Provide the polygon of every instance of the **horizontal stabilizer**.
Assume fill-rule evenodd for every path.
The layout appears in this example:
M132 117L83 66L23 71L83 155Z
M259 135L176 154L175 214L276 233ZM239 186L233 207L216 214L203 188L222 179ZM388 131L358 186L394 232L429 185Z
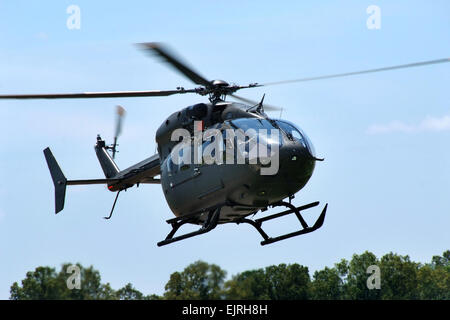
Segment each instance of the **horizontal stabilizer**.
M85 180L69 180L67 181L67 185L81 185L100 184L108 184L115 183L121 180L117 179L87 179Z

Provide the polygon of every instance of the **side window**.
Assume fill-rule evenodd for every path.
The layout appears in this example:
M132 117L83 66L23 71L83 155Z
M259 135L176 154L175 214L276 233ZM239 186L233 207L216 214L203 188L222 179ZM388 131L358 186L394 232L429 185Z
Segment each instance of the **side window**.
M185 149L180 149L180 160L178 166L178 168L180 172L185 171L189 169L190 165L189 163L185 163L184 160L184 155Z
M182 145L177 145L177 149L173 148L175 149L173 151L177 150L179 154L174 154L177 158L175 162L172 153L168 156L167 161L167 171L169 176L172 176L178 173L178 172L187 170L190 166L190 163L187 159L185 162L184 155L184 151L185 151ZM185 152L189 152L190 148L188 148ZM191 154L188 155L188 159L189 158Z
M224 130L222 131L223 143L223 158L224 162L226 162L228 158L233 160L233 164L234 163L236 159L235 144L235 137L228 137L226 131Z
M224 162L226 152L225 148L226 148L225 140L224 142L225 137L222 131L221 134L217 136L215 135L210 136L208 140L204 141L202 145L202 164L206 164L211 163L217 161L217 164L220 164L220 161ZM219 153L216 157L216 152L221 152L221 156ZM216 139L220 139L221 140L216 142Z
M205 152L206 149L207 151L207 147L214 141L215 137L214 136L210 138L211 140L204 141L202 145L202 164L206 164L207 163L204 163L212 160L210 159L215 157L215 149L212 150L210 154Z
M167 170L169 177L177 173L178 167L173 163L172 158L169 154L169 157L167 159Z

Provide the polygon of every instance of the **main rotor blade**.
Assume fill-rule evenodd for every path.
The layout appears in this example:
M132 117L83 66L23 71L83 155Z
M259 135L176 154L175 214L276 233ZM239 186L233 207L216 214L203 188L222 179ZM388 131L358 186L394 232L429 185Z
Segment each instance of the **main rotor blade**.
M253 100L239 96L238 96L234 94L230 94L230 96L238 100L240 100L253 106L255 106L259 104L260 103ZM264 103L263 104L263 109L266 111L278 111L282 110L282 108Z
M371 69L360 71L351 72L338 74L334 74L321 76L304 78L274 82L264 83L266 84L260 84L260 86L264 86L284 84L290 83L311 81L318 80L333 78L343 77L363 74L379 72L392 70L416 67L427 65L443 63L450 62L450 58L443 58L445 59L440 59L420 62L401 65L392 66L374 69Z
M127 91L105 92L96 92L74 93L66 93L44 94L14 94L0 95L0 99L74 99L97 98L113 98L136 97L166 96L175 94L194 93L198 91L195 89L191 89L187 90L183 89L177 90L170 90L162 91L158 90L144 91Z
M170 51L167 47L160 43L152 42L154 43L144 43L140 44L147 50L150 50L154 52L163 58L163 59L188 78L195 83L201 85L208 87L211 86L211 82L204 78L191 68L184 63L180 61L182 60L174 55L176 54L170 52Z

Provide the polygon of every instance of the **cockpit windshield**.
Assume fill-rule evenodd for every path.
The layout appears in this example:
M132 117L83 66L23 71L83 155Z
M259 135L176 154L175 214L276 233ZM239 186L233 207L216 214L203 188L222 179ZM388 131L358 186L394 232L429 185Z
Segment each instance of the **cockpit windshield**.
M293 125L287 122L281 121L282 120L277 120L276 122L284 133L293 138L303 143L303 137L299 130Z
M230 123L233 127L237 129L241 129L245 132L250 129L256 130L262 129L266 129L269 136L272 130L279 130L279 144L282 145L283 143L283 139L295 140L302 144L305 148L306 147L312 156L315 157L315 151L313 146L307 135L299 128L292 123L288 121L284 120L271 120L256 118L238 118L240 119L231 120Z
M248 130L249 129L254 129L256 130L261 129L265 129L269 130L276 129L269 121L265 119L255 118L240 118L238 119L232 120L231 122L233 126L243 130L244 132Z
M267 145L276 143L277 144L282 145L283 138L282 136L283 134L276 125L272 124L269 120L257 118L240 118L230 121L232 127L236 129L241 129L244 133L248 134L250 129L250 131L254 130L254 133L249 135L251 136L254 134L258 137L258 141L261 142L261 139L265 140ZM258 134L258 130L266 130L264 135Z
M314 157L316 156L314 148L312 143L306 134L299 128L292 123L288 121L284 120L276 120L276 122L285 133L289 135L294 139L298 140L299 141L306 146L311 155Z

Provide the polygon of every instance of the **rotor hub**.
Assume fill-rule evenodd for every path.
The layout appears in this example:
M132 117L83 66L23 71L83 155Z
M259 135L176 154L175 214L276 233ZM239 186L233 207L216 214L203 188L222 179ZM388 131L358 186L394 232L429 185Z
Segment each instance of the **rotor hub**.
M211 83L213 86L224 87L228 87L229 85L230 84L226 82L226 81L218 79L211 81Z

